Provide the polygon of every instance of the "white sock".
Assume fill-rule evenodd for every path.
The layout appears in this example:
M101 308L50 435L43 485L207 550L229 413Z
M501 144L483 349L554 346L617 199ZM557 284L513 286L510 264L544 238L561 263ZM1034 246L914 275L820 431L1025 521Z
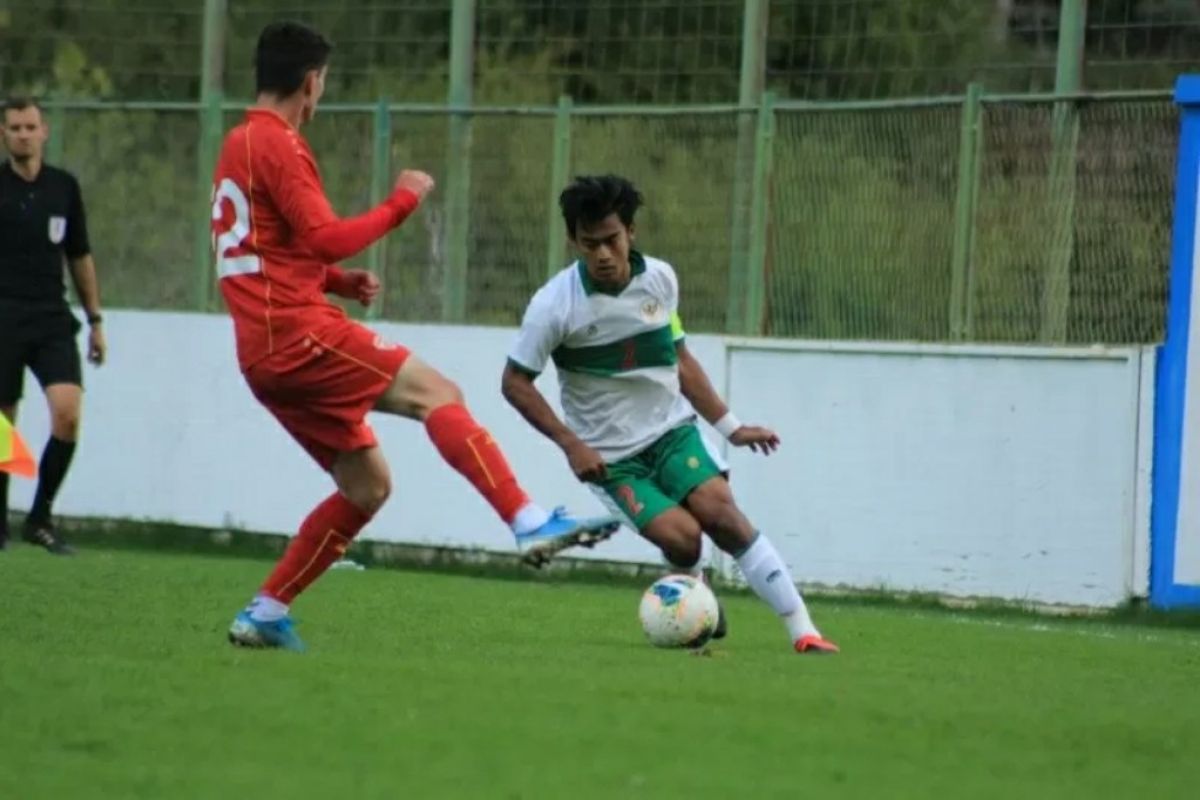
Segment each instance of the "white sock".
M788 569L767 537L759 532L748 548L736 559L739 567L754 592L782 617L793 642L806 635L819 635Z
M265 595L258 595L252 601L249 606L251 618L260 622L272 622L286 617L289 609L288 605Z
M543 526L550 518L550 514L537 504L530 502L521 508L514 517L510 526L516 536L524 535L532 532Z

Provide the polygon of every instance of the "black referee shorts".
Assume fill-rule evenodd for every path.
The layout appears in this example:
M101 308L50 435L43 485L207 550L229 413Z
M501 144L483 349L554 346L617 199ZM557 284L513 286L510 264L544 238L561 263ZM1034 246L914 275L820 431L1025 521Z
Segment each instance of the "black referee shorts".
M22 395L24 371L27 366L33 373L43 388L55 384L70 384L82 386L81 358L75 337L81 325L68 310L34 317L22 316L18 324L0 324L0 406L15 405Z

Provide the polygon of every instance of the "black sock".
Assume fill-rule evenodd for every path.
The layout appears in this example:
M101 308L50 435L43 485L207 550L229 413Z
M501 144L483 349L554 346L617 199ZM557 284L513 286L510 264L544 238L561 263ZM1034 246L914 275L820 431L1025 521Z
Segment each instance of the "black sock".
M39 468L39 480L33 504L29 513L28 520L29 524L46 524L50 522L52 505L70 465L76 445L75 442L64 441L51 436L42 455Z
M0 540L6 539L8 534L8 498L9 476L7 472L0 472Z

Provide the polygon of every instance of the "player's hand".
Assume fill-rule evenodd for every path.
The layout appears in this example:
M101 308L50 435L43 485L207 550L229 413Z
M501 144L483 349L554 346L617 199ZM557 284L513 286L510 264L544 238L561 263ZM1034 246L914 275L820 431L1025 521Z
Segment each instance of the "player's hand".
M90 328L88 346L88 361L93 364L98 366L103 364L106 357L107 347L105 337L102 329L98 326L94 326Z
M343 271L345 284L343 296L349 299L356 300L364 306L369 306L381 291L381 284L377 276L370 271L358 269L348 269Z
M405 170L400 173L395 185L396 190L405 189L416 195L422 202L435 186L435 180L425 172L414 170Z
M780 442L778 435L773 431L764 427L743 425L732 434L729 439L730 443L739 447L748 447L753 451L768 455L778 449Z
M577 441L568 447L565 451L571 470L581 482L595 482L607 478L607 471L605 463L599 454L593 449L581 441Z

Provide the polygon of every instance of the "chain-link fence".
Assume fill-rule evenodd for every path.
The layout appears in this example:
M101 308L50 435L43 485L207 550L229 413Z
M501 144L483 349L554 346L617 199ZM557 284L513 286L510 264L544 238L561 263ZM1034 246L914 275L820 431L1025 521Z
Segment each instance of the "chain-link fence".
M0 88L47 97L53 135L50 158L77 170L88 193L110 301L138 307L214 308L204 207L216 144L251 94L253 42L265 22L286 17L315 23L337 43L324 113L309 130L334 205L348 213L380 200L397 168L412 165L436 174L440 192L397 235L355 260L385 277L379 314L393 319L513 324L534 288L569 258L553 198L571 174L614 170L635 179L647 196L638 243L678 265L689 326L694 330L804 337L1040 342L1151 341L1161 336L1177 119L1166 93L1176 73L1200 67L1200 6L1182 0L488 0L0 0ZM1154 89L1147 92L1063 94L1079 89Z
M779 112L771 193L771 249L767 265L766 329L772 336L936 340L949 338L952 239L954 235L960 107L949 104L927 108Z
M588 116L575 118L572 125L570 174L622 173L643 191L647 204L638 221L636 245L676 265L681 280L681 299L690 328L699 331L724 330L729 281L733 190L737 180L735 155L737 142L736 117L732 114L681 114L665 115Z
M335 43L334 65L326 82L328 95L343 101L371 100L386 95L410 102L437 102L445 99L449 68L447 57L450 35L450 3L440 0L358 0L354 2L331 2L327 0L227 0L224 51L224 84L226 94L233 97L253 97L253 51L258 34L265 25L279 19L299 19L318 28Z
M1169 85L1179 73L1197 71L1200 48L1200 5L1190 0L1087 0L1085 74L1087 83L1090 87L1116 89L1155 88Z
M194 99L199 93L203 3L161 0L0 0L0 94L17 93L76 98L132 98L156 100Z
M53 144L51 160L65 165L78 176L87 202L88 225L102 269L102 286L105 298L118 306L183 309L196 308L195 289L199 276L190 245L196 214L193 202L200 126L195 112L163 110L126 110L94 107L86 110L54 110L51 121Z
M560 94L569 94L581 103L706 103L727 101L737 96L744 0L656 0L593 0L583 3L572 0L478 0L477 52L482 81L477 93L482 102L551 102Z
M270 19L293 18L316 24L337 43L330 95L344 101L388 97L399 102L435 102L447 99L453 52L463 53L465 74L473 76L475 100L481 103L552 103L562 93L582 104L736 102L747 64L760 76L749 82L794 99L862 99L962 93L969 82L981 81L990 92L1048 91L1056 87L1056 63L1081 63L1083 89L1169 88L1176 74L1200 68L1200 6L1190 0L480 0L5 0L0 3L0 88L58 97L185 100L199 98L203 53L220 51L226 96L248 99L252 91L251 55L256 34ZM451 41L455 13L468 15L466 46L455 52ZM1082 17L1083 37L1061 37L1061 25ZM209 5L221 14L206 43L203 16ZM1075 48L1060 60L1059 47Z
M1051 104L996 104L986 106L975 254L975 336L986 340L1037 341L1046 320L1047 283L1057 260L1065 257L1069 275L1068 340L1079 342L1158 341L1163 332L1178 120L1174 106L1168 101L1089 104L1079 112L1077 150L1068 184L1059 186L1054 179L1054 113Z
M379 269L386 288L378 314L396 320L515 325L534 290L570 258L554 199L562 181L573 174L612 171L630 176L647 197L636 231L639 246L677 266L685 318L690 330L792 337L898 340L1114 343L1155 341L1162 336L1178 113L1169 99L1100 99L1082 103L985 98L980 105L978 151L965 174L961 157L968 102L952 99L904 105L817 106L782 105L770 113L770 136L756 135L752 169L738 170L739 136L746 136L737 109L693 111L667 108L608 113L550 108L460 114L403 108L331 107L317 117L309 132L333 204L346 214L366 208L394 171L407 166L425 168L439 178L439 191L399 232L354 262ZM92 106L50 110L64 165L78 172L90 200L94 241L110 304L149 308L212 308L195 288L213 281L209 260L196 264L188 244L206 218L194 208L199 129L195 110L125 110ZM445 179L453 164L450 129L456 116L467 132L465 217L456 223ZM761 224L741 219L733 206L740 191L759 201ZM453 268L453 243L465 242L465 270ZM735 245L740 225L753 255L740 258ZM448 315L447 297L463 297L463 313ZM1053 281L1066 281L1061 308L1054 302ZM241 114L231 107L220 121L229 128ZM955 331L956 312L966 328Z

